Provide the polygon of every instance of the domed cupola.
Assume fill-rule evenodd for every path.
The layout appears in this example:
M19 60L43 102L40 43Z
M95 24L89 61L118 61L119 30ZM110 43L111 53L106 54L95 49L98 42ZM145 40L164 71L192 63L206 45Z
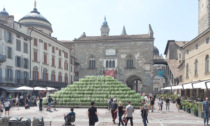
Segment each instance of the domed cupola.
M155 55L159 55L159 49L158 51L157 47L154 46L153 53Z
M0 12L0 16L9 16L9 14L6 10L5 8L1 11Z
M19 24L20 23L28 27L34 27L50 35L53 32L51 24L45 17L41 15L39 11L37 10L36 6L36 2L35 0L34 7L33 11L32 11L28 14L19 20Z

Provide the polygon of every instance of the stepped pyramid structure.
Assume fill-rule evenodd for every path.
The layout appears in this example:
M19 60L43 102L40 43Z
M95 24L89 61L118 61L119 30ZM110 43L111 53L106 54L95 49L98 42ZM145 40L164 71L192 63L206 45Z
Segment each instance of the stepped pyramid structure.
M83 79L80 79L80 81L76 82L72 85L69 85L69 86L58 91L51 95L52 98L55 97L57 98L57 105L61 107L86 107L90 106L90 101L95 101L95 105L99 107L106 107L107 105L107 101L108 97L118 98L117 99L117 101L122 101L125 107L125 104L126 106L128 101L131 101L132 105L138 107L141 103L141 101L142 97L137 93L136 92L120 82L116 80L111 77L99 76L88 76ZM46 100L43 101L46 102Z

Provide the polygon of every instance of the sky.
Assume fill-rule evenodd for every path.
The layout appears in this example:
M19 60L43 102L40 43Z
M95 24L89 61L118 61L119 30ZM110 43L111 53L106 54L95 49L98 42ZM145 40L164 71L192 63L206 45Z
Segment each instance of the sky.
M190 41L198 35L198 0L37 0L37 8L40 13L51 22L53 30L52 36L56 37L60 40L72 40L79 37L84 31L87 36L100 36L100 28L103 22L105 15L110 29L110 35L120 35L124 25L128 35L141 34L147 34L149 30L149 23L152 26L155 40L154 45L159 49L160 53L164 55L165 48L168 40L186 41ZM5 7L7 11L10 15L14 15L16 21L17 21L34 9L34 0L0 0L0 11Z

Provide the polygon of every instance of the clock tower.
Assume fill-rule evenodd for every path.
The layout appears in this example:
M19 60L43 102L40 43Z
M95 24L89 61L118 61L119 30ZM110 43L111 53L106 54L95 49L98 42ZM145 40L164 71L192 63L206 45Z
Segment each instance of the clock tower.
M198 0L199 4L198 3L199 7L198 6L199 10L199 22L198 26L199 24L198 30L198 34L200 34L209 28L210 28L210 7L209 3L210 5L210 0Z

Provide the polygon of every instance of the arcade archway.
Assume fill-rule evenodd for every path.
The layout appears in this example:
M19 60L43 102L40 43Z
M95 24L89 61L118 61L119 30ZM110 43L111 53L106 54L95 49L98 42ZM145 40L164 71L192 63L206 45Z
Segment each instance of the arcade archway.
M142 86L142 81L140 77L134 76L132 76L128 78L126 82L127 86L131 88L133 90L137 92L141 92Z

